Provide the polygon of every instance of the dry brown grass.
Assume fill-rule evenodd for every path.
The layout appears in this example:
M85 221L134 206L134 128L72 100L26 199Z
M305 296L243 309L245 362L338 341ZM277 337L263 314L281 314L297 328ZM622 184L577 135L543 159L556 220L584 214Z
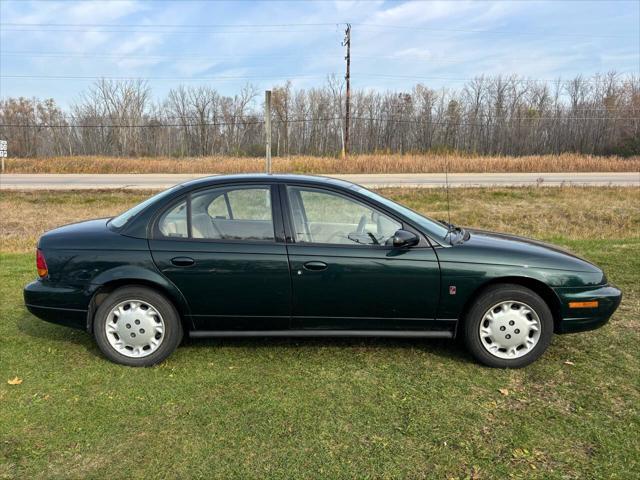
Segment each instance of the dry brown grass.
M593 172L640 171L640 157L603 157L575 154L527 156L520 157L504 156L468 156L457 154L426 154L422 155L363 155L353 156L346 160L323 157L297 156L273 159L274 172L324 174L345 173L443 173L448 162L449 172L468 173L525 172ZM58 157L31 159L8 158L6 162L7 173L188 173L200 174L260 172L264 170L264 158L214 157L182 158L155 157L127 158L88 156L84 157Z
M513 233L548 240L563 238L602 239L614 238L618 235L625 237L640 237L640 190L635 188L562 187L558 188L457 188L451 191L451 219L456 224ZM1 219L0 251L9 252L27 252L33 250L40 235L45 231L63 224L89 219L116 215L152 194L148 191L110 191L21 192L3 192L0 201ZM433 218L447 219L446 196L442 189L405 189L380 189L385 195Z
M3 191L0 200L0 211L2 215L0 219L0 251L11 252L25 252L34 250L38 237L44 232L58 226L88 219L112 216L129 208L155 192L139 191L81 191L49 192L45 191L13 192Z
M640 189L620 187L573 187L543 188L537 187L513 188L455 188L450 191L451 222L460 225L515 234L552 241L559 239L610 239L620 237L640 237ZM421 189L386 189L379 191L384 195L432 218L447 219L446 196L442 189L433 190Z

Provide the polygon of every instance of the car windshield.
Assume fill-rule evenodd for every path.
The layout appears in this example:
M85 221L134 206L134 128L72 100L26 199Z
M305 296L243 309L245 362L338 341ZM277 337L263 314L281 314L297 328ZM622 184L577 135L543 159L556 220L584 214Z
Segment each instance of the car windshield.
M120 229L139 213L156 201L168 195L177 189L180 185L176 185L151 197L119 215L111 219L108 223L108 225L117 229Z
M438 240L447 241L448 228L440 222L435 221L423 216L416 212L404 206L364 188L359 186L355 186L355 190L362 194L398 212L403 215L418 226L424 229L428 233L432 235Z

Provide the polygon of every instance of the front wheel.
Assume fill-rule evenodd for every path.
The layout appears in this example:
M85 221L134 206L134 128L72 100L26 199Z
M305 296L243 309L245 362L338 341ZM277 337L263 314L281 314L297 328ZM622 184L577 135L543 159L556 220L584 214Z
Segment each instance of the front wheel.
M553 316L548 306L542 298L530 289L517 285L503 284L490 287L481 294L467 314L464 325L464 336L466 345L475 358L482 363L491 367L506 368L519 368L530 364L542 355L550 343L553 332Z
M151 366L164 360L176 349L182 338L183 332L179 317L173 305L164 296L153 290L144 287L132 286L119 288L110 294L99 307L95 315L93 328L96 341L103 354L114 362L130 366Z

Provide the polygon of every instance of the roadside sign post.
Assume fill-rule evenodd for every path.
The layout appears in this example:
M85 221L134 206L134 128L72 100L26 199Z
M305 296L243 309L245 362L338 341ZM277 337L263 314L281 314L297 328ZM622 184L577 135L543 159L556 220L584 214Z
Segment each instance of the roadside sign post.
M5 158L7 158L7 152L8 142L5 140L0 140L0 152L1 168L1 172L4 173L5 169Z

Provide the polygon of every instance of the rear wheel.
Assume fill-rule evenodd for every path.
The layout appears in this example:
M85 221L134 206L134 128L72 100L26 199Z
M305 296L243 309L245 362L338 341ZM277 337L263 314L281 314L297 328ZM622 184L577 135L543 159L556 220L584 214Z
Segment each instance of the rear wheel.
M93 328L96 341L101 351L112 361L129 366L151 366L164 360L176 349L182 338L183 333L178 314L172 304L163 296L154 290L143 287L132 286L119 288L110 294L99 307L95 315Z
M490 287L481 294L466 316L464 337L466 345L476 359L488 366L503 368L519 368L530 364L542 355L550 343L553 332L553 316L546 302L533 291L519 285L503 284Z

